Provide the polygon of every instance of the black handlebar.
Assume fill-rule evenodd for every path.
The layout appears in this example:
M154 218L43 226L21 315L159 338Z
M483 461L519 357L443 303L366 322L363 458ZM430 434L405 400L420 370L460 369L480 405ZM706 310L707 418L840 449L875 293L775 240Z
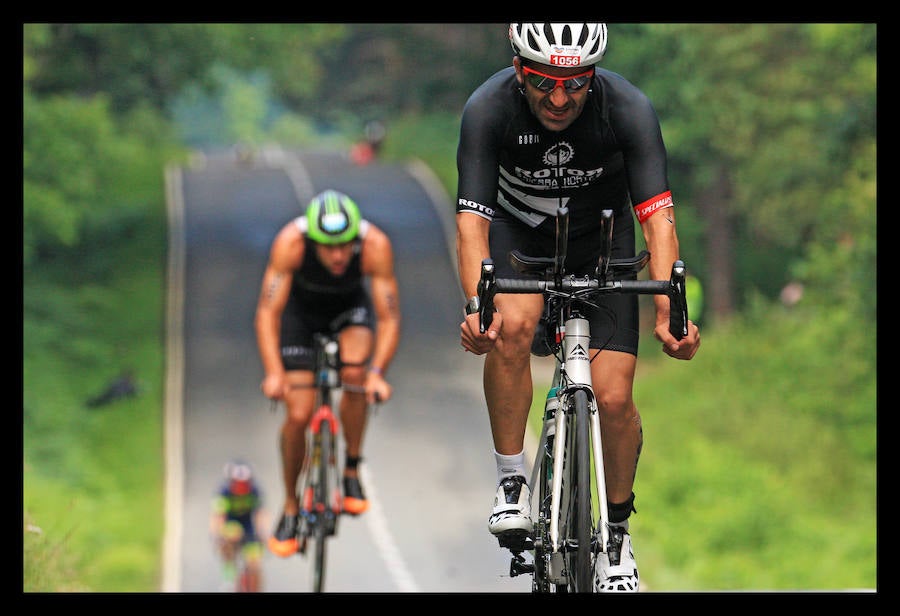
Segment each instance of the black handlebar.
M604 293L623 293L645 295L667 295L670 299L670 332L678 341L687 335L687 307L685 295L685 277L686 269L683 261L678 260L673 263L671 280L611 280L601 283L600 279L587 277L579 278L572 276L562 278L559 282L552 280L494 279L494 265L492 259L485 259L482 264L481 279L478 286L481 323L481 332L486 331L493 319L493 296L498 293L522 294L552 292L569 293L580 291Z
M582 291L586 293L621 293L651 295L667 295L670 300L670 318L669 331L678 341L687 335L688 314L685 287L686 268L683 261L677 259L673 265L670 280L608 280L608 273L616 270L616 266L638 270L646 264L649 254L642 253L638 259L611 259L609 255L611 251L613 214L611 210L604 210L601 214L601 256L595 276L578 278L572 275L563 276L565 257L567 251L568 209L561 206L557 212L557 225L556 256L552 261L552 267L546 269L544 279L495 279L495 266L492 259L483 259L478 287L480 332L484 333L492 322L494 309L493 297L498 293L524 294L554 292L566 294ZM533 259L516 255L516 262L532 261L531 265L541 267L547 259Z

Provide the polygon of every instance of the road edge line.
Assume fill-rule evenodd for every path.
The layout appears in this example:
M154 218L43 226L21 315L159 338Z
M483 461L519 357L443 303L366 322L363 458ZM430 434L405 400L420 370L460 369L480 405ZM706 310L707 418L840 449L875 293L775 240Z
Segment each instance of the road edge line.
M184 476L183 457L184 436L183 429L183 303L185 242L184 237L184 211L181 168L176 165L167 165L165 169L166 200L168 224L167 304L166 327L166 384L164 418L164 522L161 592L179 592L181 575L181 545L183 530L182 520Z

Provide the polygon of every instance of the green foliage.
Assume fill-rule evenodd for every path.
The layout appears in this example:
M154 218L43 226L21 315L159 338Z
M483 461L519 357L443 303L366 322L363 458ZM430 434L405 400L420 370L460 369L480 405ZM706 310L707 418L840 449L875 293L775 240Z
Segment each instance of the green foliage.
M306 111L325 121L332 121L339 112L348 112L364 119L392 119L406 115L418 115L439 112L459 114L467 98L479 84L497 70L510 65L512 54L507 37L506 24L438 23L355 24L348 28L346 37L333 48L329 48L330 57L320 56L329 87L321 88L316 92L317 109Z
M209 74L215 88L210 92L199 84L192 84L184 89L172 102L170 106L172 117L180 128L183 140L195 147L201 148L225 144L230 145L238 143L250 146L260 146L265 140L266 129L274 113L270 79L261 71L243 74L227 66L216 63L210 69Z
M706 189L723 180L730 192L721 200L706 207L726 209L737 232L736 290L754 287L774 299L790 272L812 276L814 270L835 270L832 263L816 264L822 246L826 251L837 242L853 238L859 252L852 256L851 272L863 274L864 294L874 298L874 271L875 168L876 24L722 24L643 24L611 27L610 51L603 65L621 72L645 90L658 109L671 159L672 176L679 213L679 232L703 240L717 230L707 228L697 235L692 220L682 215L685 210L703 210ZM817 276L808 282L828 285L825 294L838 294L848 287L844 281ZM688 264L721 257L714 254L693 255L703 242L685 242Z
M98 99L86 104L78 100L57 99L44 102L35 100L25 92L24 100L23 135L23 181L24 249L26 263L40 244L43 236L50 242L72 245L78 240L80 222L90 207L99 187L99 170L85 164L97 150L104 147L113 131L103 101Z
M23 478L25 591L147 591L158 587L162 525L162 448L163 298L165 262L165 219L160 208L147 211L144 218L88 249L69 251L26 270L23 288ZM110 381L125 370L134 373L139 395L96 408L87 408L85 401L103 391Z
M634 395L643 419L644 445L635 486L637 514L631 520L643 577L652 590L826 590L876 587L876 360L873 331L850 327L849 313L803 302L790 309L757 297L745 315L704 334L702 349L691 362L676 362L660 354L655 342L642 346ZM536 433L546 387L537 385L530 422Z
M691 363L656 366L651 377L640 378L635 393L644 418L645 447L637 484L646 515L635 517L644 544L660 550L666 567L679 571L678 589L810 590L875 587L876 469L876 404L874 347L846 349L846 330L830 330L833 319L809 320L807 314L768 308L705 337L702 350ZM845 350L835 355L838 344Z
M259 143L261 135L259 129L266 114L266 107L267 101L260 91L251 84L237 82L229 84L230 86L225 92L223 103L228 130L228 136L236 142Z
M307 108L318 103L323 91L332 88L332 83L323 63L335 56L341 42L349 35L351 28L348 24L333 23L233 24L204 24L209 36L219 42L217 60L245 72L255 72L261 69L267 72L276 88L275 95L292 108Z
M78 582L76 557L68 543L70 533L58 528L44 528L26 513L24 521L23 540L23 592L72 592L89 590ZM66 519L65 516L54 516L54 520ZM27 482L29 474L27 468L24 475Z
M81 240L85 227L143 210L150 203L160 203L162 196L162 164L177 152L168 137L172 131L154 112L145 107L137 107L118 120L111 115L106 97L100 96L89 99L70 97L37 98L26 89L23 94L23 259L27 266L43 251L53 250L58 245L73 247Z
M459 115L455 113L436 113L425 116L414 115L400 118L390 124L384 146L384 156L396 160L406 160L417 158L426 162L437 176L449 195L456 195L457 186L456 151L459 129Z
M89 97L104 92L111 98L112 106L117 112L148 102L159 110L163 109L166 100L184 84L203 77L206 66L221 53L226 53L225 41L216 38L214 30L203 24L169 24L111 23L103 24L54 23L54 24L25 24L25 53L37 67L28 83L35 93L42 96L75 92ZM39 35L31 34L36 29Z

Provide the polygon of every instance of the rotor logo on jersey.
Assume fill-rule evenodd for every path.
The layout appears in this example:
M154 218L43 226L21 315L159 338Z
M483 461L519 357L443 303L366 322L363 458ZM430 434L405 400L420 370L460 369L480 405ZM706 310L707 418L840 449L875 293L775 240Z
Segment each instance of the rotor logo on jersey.
M566 164L574 158L574 148L567 142L558 142L547 150L543 156L543 164L550 166L561 166Z

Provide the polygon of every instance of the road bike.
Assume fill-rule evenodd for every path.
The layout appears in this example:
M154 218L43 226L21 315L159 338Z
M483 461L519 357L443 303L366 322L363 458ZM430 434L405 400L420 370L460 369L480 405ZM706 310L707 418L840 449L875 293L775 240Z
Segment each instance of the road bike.
M609 293L667 295L670 300L670 332L679 340L687 334L688 317L685 290L685 266L682 260L674 261L670 280L636 280L637 275L651 259L647 249L630 258L611 258L613 210L604 210L601 215L601 255L594 275L579 277L565 272L568 229L568 208L559 207L556 215L556 257L529 257L514 249L508 256L516 271L533 277L529 279L495 278L493 259L484 259L478 289L481 332L490 325L494 309L493 298L498 293L542 293L545 300L544 312L531 350L536 355L555 355L554 375L546 400L541 433L529 484L536 487L537 508L532 533L513 540L503 539L500 546L511 550L510 575L533 574L532 592L593 592L593 565L598 556L618 548L611 544L599 412L591 380L590 325L582 310L597 297ZM531 552L532 562L527 562L523 552Z
M222 526L218 536L214 537L216 550L224 562L222 577L222 588L228 592L245 593L252 593L261 592L262 581L260 563L262 556L262 545L258 538L254 537L249 540L245 538L244 528L238 520L228 520Z
M365 388L343 383L341 377L340 347L336 334L316 333L314 337L316 356L314 368L315 382L307 387L317 388L314 409L307 431L307 455L298 480L298 494L300 498L300 518L298 528L298 553L305 556L311 542L313 555L312 582L312 592L323 592L325 581L327 540L337 534L339 518L343 511L343 499L342 474L337 460L341 460L339 435L341 427L337 412L338 392L365 393Z
M324 588L326 557L326 540L336 534L339 519L342 509L342 490L337 460L338 437L340 426L335 409L335 392L341 387L338 342L335 337L317 333L314 337L316 348L315 381L313 386L317 388L314 410L307 431L307 456L299 478L300 520L298 527L298 554L306 554L309 542L313 544L313 565L312 592L322 592Z

